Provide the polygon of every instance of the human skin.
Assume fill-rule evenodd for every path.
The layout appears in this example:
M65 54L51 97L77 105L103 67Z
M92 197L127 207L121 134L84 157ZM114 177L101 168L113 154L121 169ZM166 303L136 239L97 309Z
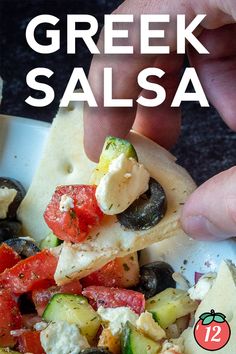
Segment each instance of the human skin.
M236 130L236 4L236 0L127 0L115 10L114 14L134 14L135 24L129 27L129 37L126 41L126 45L134 45L134 54L125 56L125 61L123 55L102 55L94 56L89 73L89 81L98 104L98 108L92 108L86 107L84 119L85 125L85 149L88 157L95 161L98 159L106 135L115 135L124 138L132 128L150 138L165 147L170 148L176 141L180 133L181 113L180 108L171 108L170 104L178 86L184 56L176 54L176 14L186 14L186 23L190 23L197 14L207 14L196 34L201 43L207 48L210 54L200 55L190 46L187 51L190 63L195 67L204 90L211 104L215 106L222 118L231 129ZM193 237L199 239L224 239L236 235L236 166L215 176L207 181L192 194L184 206L181 219L184 230ZM141 93L146 97L150 97L150 91L141 90L137 83L137 75L142 69L150 66L161 68L166 74L157 82L165 88L167 95L165 102L161 106L150 108L141 106L130 108L103 108L103 67L111 67L113 71L113 98L131 98L135 101ZM155 39L153 45L169 45L171 53L167 55L140 55L139 50L138 20L140 15L145 13L170 14L170 23L161 25L165 32L165 39ZM98 46L102 53L103 43L103 31L98 42ZM117 28L127 28L127 24L119 24Z

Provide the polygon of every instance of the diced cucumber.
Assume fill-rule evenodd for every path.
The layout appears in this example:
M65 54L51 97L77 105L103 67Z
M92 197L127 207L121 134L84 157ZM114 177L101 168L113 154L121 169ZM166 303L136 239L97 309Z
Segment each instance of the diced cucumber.
M98 184L103 175L107 173L111 161L118 157L120 154L124 153L127 158L131 157L137 160L138 160L137 154L132 144L126 140L124 139L119 138L110 136L108 136L105 141L102 152L100 156L99 162L96 168L93 172L91 178L91 183Z
M8 349L10 348L0 348L0 354L19 354L21 353Z
M186 315L196 310L199 304L195 301L191 300L187 292L180 289L169 288L149 299L146 303L146 310L152 313L153 317L158 324L164 329L165 329L170 325L174 323L177 319Z
M131 323L127 322L122 331L121 338L121 342L122 354L155 354L159 352L161 347L160 344L159 344L155 342L151 339L145 336L136 329Z
M47 249L57 247L59 244L60 246L61 240L58 239L53 233L49 233L47 237L41 241L40 246L41 249Z
M82 335L86 336L90 343L96 335L101 322L99 316L94 309L90 305L85 297L79 295L59 294L55 294L50 301L45 310L43 314L43 319L48 322L52 321L54 322L61 321L67 321L68 323L72 323L77 324L80 329Z

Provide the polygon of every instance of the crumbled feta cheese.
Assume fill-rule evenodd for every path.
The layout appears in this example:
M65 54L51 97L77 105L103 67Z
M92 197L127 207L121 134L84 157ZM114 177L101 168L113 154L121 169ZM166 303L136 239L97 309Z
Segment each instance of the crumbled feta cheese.
M34 325L34 329L37 331L41 331L47 328L49 324L47 322L41 321L42 322L38 322Z
M10 205L13 201L18 191L13 188L2 187L4 188L0 188L0 219L5 219L7 216L8 209Z
M177 339L173 339L167 340L163 343L162 349L160 354L184 354L184 346L182 337Z
M89 345L86 338L81 335L78 327L74 324L70 324L64 321L57 322L53 322L49 324L47 328L43 330L40 334L40 338L42 346L46 353L47 354L79 354L81 350L89 347Z
M59 207L60 211L65 212L69 211L70 209L74 208L74 203L73 199L69 196L65 194L64 194L61 196L60 203Z
M136 323L137 329L141 331L144 335L146 335L155 341L159 341L164 338L166 337L165 331L160 327L158 323L154 321L152 314L146 311L147 312L142 313L138 319Z
M120 213L127 209L129 205L133 203L140 195L147 191L150 175L143 165L138 163L135 159L126 157L124 152L115 159L110 164L108 172L102 177L96 190L96 197L100 207L105 214L112 215Z
M209 272L211 273L204 274L198 281L195 285L188 290L189 295L192 300L198 300L202 301L205 297L213 285L216 278L217 273Z
M136 325L136 321L138 320L138 315L131 310L130 308L126 307L109 308L105 308L101 306L102 307L99 307L97 311L98 313L101 317L103 322L109 322L109 327L113 335L120 333L122 329L122 325L124 325L128 320L131 324Z

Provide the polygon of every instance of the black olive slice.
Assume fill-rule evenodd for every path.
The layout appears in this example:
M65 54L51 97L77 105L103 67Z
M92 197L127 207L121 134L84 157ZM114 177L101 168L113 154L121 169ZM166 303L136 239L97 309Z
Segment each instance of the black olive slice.
M7 219L11 219L12 220L16 219L16 213L18 208L26 193L24 188L20 182L14 179L10 178L0 177L0 188L5 188L14 189L18 192L17 193L14 199L10 205L9 205L7 213Z
M172 267L168 264L160 261L157 261L140 267L140 279L139 283L135 289L136 290L143 293L146 299L148 299L163 291L168 288L175 288L176 284L172 276L174 271Z
M2 220L4 221L0 221L0 243L5 241L11 238L15 238L16 237L20 234L21 230L21 223L14 221Z
M163 217L165 213L166 209L166 196L164 191L161 185L154 179L150 178L148 191L143 194L135 201L123 212L117 215L117 218L121 225L129 229L136 230L143 230L148 229L156 225Z
M7 240L6 239L5 243L16 251L22 258L26 258L34 255L39 252L40 252L40 250L36 244L33 241L25 239L19 238L15 238Z
M92 348L87 348L80 351L80 354L113 354L105 347L90 347Z

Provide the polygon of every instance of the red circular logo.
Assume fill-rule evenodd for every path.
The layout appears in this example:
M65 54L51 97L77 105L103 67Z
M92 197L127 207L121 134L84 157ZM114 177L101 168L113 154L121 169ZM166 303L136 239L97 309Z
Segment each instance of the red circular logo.
M199 319L194 328L194 335L195 339L199 346L206 350L213 351L219 350L225 346L228 342L230 338L231 332L230 327L227 321L225 315L221 313L217 313L212 309L211 312L207 312L202 314Z

